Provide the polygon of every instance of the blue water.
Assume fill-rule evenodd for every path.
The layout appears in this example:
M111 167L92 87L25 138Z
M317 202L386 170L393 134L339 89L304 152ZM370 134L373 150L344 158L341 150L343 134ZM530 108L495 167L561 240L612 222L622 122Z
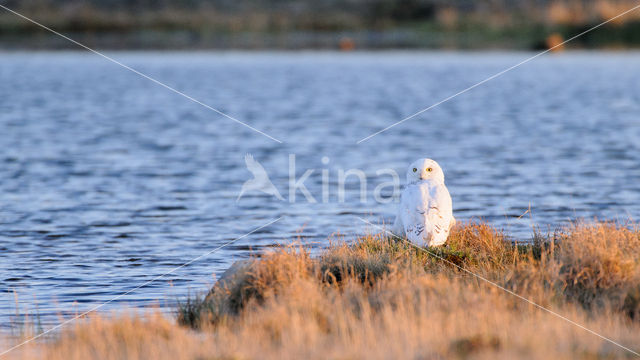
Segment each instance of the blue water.
M640 53L568 53L541 57L362 143L356 141L533 55L526 53L111 53L114 58L284 142L274 141L91 53L0 53L0 323L7 327L22 320L18 314L38 314L45 329L72 313L81 312L132 289L277 218L282 219L105 306L99 310L154 304L169 306L175 299L206 290L231 262L277 244L299 240L315 248L328 244L328 237L349 239L368 230L356 215L378 223L392 221L395 204L373 201L373 189L390 178L375 171L394 168L404 181L405 168L416 158L431 157L443 166L457 219L482 218L518 239L528 240L533 223L550 230L578 217L626 220L640 218ZM275 186L288 200L289 156L295 154L297 179L308 169L316 169L304 184L317 202L309 203L299 191L293 204L253 191L235 202L243 183L251 177L243 162L249 152L264 166ZM359 183L351 177L342 203L337 195L339 169L361 169L367 177L367 201L361 203ZM322 169L328 172L328 200L322 201ZM387 189L381 195L393 201L393 192Z

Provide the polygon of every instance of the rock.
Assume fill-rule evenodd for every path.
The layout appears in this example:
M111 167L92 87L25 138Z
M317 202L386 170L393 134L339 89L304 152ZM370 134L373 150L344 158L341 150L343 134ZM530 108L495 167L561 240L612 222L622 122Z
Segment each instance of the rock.
M247 273L255 261L254 259L248 259L244 260L240 260L235 262L226 270L222 274L208 294L205 299L205 302L210 300L216 291L216 289L231 289L236 282L242 281L246 277Z

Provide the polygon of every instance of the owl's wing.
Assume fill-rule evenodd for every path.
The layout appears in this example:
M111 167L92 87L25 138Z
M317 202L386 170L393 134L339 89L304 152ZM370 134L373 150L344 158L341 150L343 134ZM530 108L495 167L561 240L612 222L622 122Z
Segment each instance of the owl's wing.
M452 201L448 190L444 184L435 186L430 192L430 195L428 203L427 216L428 223L432 224L432 237L429 246L435 246L443 244L447 239L451 227L455 221L452 214Z
M399 237L404 237L405 234L403 224L402 226L401 213L402 212L398 211L392 227L391 229L391 233L396 236Z
M425 199L420 187L417 185L408 185L402 193L398 216L402 223L407 239L418 244L423 244L425 236L430 230L425 228L427 220L427 209L425 206Z

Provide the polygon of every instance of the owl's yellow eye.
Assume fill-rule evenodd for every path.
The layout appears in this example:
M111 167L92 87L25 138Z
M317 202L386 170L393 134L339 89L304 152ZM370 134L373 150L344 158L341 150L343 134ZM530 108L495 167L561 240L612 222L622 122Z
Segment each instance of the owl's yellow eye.
M413 168L413 172L417 172L417 168Z
M428 173L429 172L432 172L434 170L430 167L426 169Z

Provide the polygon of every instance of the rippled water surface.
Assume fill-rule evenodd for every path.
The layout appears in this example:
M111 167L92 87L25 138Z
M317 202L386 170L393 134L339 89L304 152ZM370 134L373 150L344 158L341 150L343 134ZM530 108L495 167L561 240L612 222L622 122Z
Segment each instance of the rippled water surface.
M351 54L317 53L113 53L114 58L284 142L274 141L95 55L84 53L2 53L0 57L0 321L5 327L20 320L16 315L16 297L20 313L38 314L45 327L72 313L81 312L139 286L277 218L283 219L112 302L100 310L157 303L163 306L191 293L204 291L229 264L258 250L297 239L321 247L334 232L349 238L368 229L356 216L378 223L392 221L395 204L374 201L374 189L391 178L376 171L387 168L403 174L408 164L419 157L434 157L444 169L458 219L483 218L521 240L529 239L532 222L547 230L578 217L627 220L640 217L640 53L609 54L581 53L541 57L361 143L356 141L533 55L525 53L373 53ZM315 169L304 183L316 202L308 202L299 190L293 203L251 191L236 202L242 183L251 177L243 160L249 152L262 164L281 193L288 200L290 154L295 154L295 176L299 179L307 169ZM361 169L367 176L366 202L361 201L357 177L349 177L343 202L338 195L338 170ZM385 200L393 199L392 189L386 186L381 193ZM323 169L329 195L323 200Z

